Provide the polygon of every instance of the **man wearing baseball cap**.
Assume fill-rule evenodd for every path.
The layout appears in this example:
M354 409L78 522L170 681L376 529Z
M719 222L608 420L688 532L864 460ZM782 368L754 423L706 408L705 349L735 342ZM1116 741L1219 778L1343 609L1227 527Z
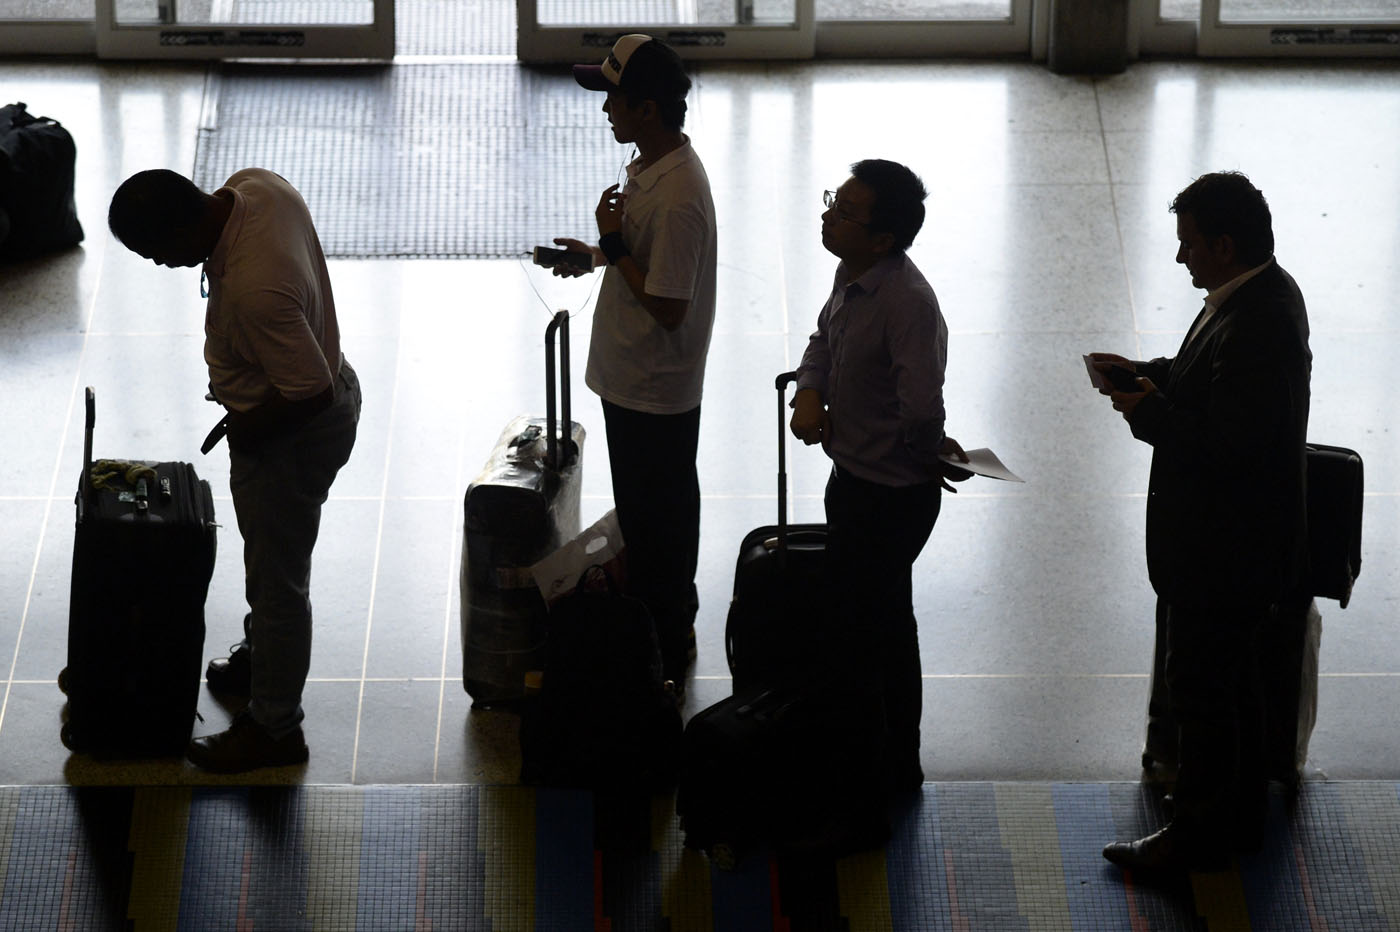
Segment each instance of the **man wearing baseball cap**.
M698 601L695 583L699 538L700 496L696 461L703 376L714 318L716 263L715 213L707 175L683 128L691 82L675 50L648 35L633 34L620 37L602 65L574 65L574 77L582 87L607 94L602 108L618 143L635 145L636 157L626 166L627 182L607 187L596 207L597 245L562 237L554 241L572 251L592 253L596 265L607 265L594 314L585 383L602 398L616 512L628 552L628 589L648 605L656 624L666 676L682 688ZM554 269L556 275L583 274L562 264Z

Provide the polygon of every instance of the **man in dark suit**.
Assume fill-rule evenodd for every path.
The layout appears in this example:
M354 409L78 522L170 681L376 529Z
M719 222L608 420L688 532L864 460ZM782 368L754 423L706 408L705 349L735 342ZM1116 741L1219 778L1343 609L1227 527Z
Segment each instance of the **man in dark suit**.
M1258 846L1267 808L1257 661L1257 636L1280 602L1296 591L1307 573L1305 450L1311 362L1305 304L1297 285L1274 259L1270 210L1261 193L1240 173L1202 175L1178 195L1170 208L1177 218L1178 262L1188 267L1194 285L1209 292L1176 357L1136 362L1112 354L1092 353L1094 367L1120 387L1102 386L1137 438L1154 446L1146 512L1149 579L1167 611L1166 677L1170 707L1178 726L1179 769L1171 823L1138 841L1108 844L1103 856L1122 867L1142 872L1226 867L1232 853Z

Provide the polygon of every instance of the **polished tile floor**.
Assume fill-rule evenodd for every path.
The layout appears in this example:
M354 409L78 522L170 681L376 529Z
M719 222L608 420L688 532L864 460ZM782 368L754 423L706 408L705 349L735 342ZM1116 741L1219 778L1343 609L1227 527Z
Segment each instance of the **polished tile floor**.
M949 499L915 573L925 676L924 767L930 780L1130 780L1136 778L1150 659L1153 603L1142 552L1148 452L1087 383L1079 355L1094 349L1143 356L1172 353L1201 302L1175 256L1170 197L1200 172L1231 167L1249 172L1273 205L1279 257L1309 298L1315 355L1311 437L1359 449L1368 468L1363 572L1348 610L1324 601L1321 696L1310 770L1338 780L1400 775L1397 507L1400 485L1392 395L1400 286L1400 72L1394 65L1145 63L1107 79L1057 76L1034 64L919 62L706 65L699 69L689 129L712 178L720 225L719 305L706 385L701 442L703 513L698 660L687 713L728 694L721 638L736 549L743 532L775 515L773 374L796 364L835 265L817 239L821 191L841 183L851 160L878 155L910 163L930 185L929 219L911 252L936 289L951 331L947 429L967 447L992 446L1026 484L971 480ZM327 503L312 589L318 617L306 722L312 757L307 768L254 775L259 781L323 783L506 783L517 775L513 718L471 711L461 687L457 589L462 493L511 415L542 410L541 339L550 308L574 311L576 416L585 426L583 522L611 507L600 407L581 382L590 320L590 282L561 282L506 258L492 261L337 261L332 264L346 352L361 374L366 398L358 448ZM206 66L0 60L2 95L62 120L78 139L78 204L89 238L76 250L0 271L0 784L203 783L211 779L176 761L129 767L70 757L57 740L63 700L53 681L65 658L73 490L80 467L82 386L98 390L98 454L194 461L213 485L225 527L208 607L208 656L236 639L242 614L239 541L228 496L226 452L196 453L215 412L205 402L198 272L158 269L120 248L104 229L106 200L125 175L152 166L192 171L206 83ZM794 520L820 520L824 457L809 449L790 450ZM222 728L229 713L206 694L200 731ZM533 230L539 241L587 230Z

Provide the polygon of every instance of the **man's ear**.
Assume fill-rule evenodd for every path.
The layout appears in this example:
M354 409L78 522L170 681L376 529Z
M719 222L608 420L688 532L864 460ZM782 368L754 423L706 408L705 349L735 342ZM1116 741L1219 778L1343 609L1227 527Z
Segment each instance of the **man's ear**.
M880 255L887 255L893 252L895 248L895 238L893 233L887 232L873 234L872 241L872 250Z
M1227 264L1233 264L1238 258L1235 244L1231 235L1227 233L1223 233L1210 243L1210 245L1217 258Z
M659 119L659 107L655 100L648 99L644 99L637 111L639 118L645 122L649 122L655 119Z

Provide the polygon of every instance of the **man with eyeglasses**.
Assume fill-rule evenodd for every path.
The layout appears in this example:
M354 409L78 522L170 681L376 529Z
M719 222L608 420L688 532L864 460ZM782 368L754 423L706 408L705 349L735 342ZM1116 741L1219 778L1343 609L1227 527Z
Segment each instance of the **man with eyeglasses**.
M924 782L919 753L922 685L917 626L912 603L912 568L938 517L945 477L964 480L970 473L942 464L942 453L967 461L959 443L944 433L943 387L949 334L933 290L906 253L924 220L925 186L909 168L877 158L854 163L849 178L835 191L825 191L821 233L823 246L839 259L833 286L799 366L790 430L806 444L821 444L833 464L825 495L829 559L834 585L833 635L855 672L878 684L883 695L888 742L884 771L885 789L896 792L915 789Z
M616 512L628 552L628 590L648 606L656 625L666 677L682 690L698 603L695 581L699 546L700 496L696 462L703 378L714 317L717 258L715 213L707 175L683 128L691 82L677 53L664 43L641 33L620 37L602 65L574 65L574 77L583 88L606 93L603 108L617 142L636 145L637 157L626 166L627 182L606 188L596 208L597 246L562 237L554 241L570 250L592 253L596 265L607 265L594 314L585 381L602 399ZM569 276L582 273L561 264L554 274Z

